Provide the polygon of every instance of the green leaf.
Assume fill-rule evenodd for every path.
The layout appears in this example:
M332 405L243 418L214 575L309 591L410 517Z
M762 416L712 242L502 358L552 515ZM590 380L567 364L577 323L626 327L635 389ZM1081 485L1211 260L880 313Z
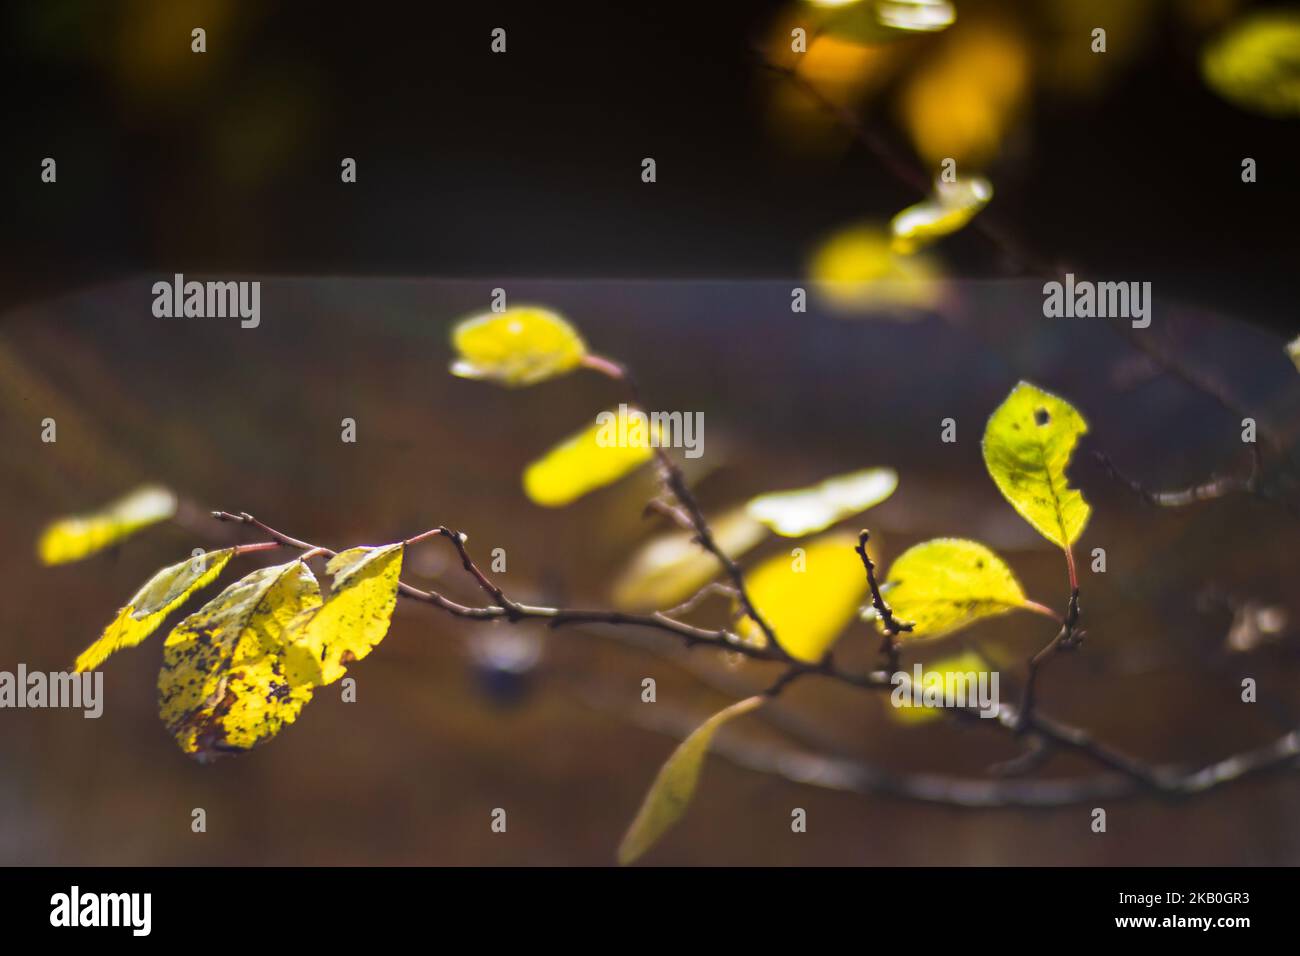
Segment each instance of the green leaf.
M885 597L896 619L913 623L913 630L898 634L900 640L943 636L985 617L999 615L1025 606L1027 600L1020 584L1011 570L994 552L979 542L942 537L912 546L895 560L887 572ZM884 633L883 623L877 620L877 627Z
M234 554L234 549L228 548L187 559L157 572L136 593L97 640L76 659L75 670L79 672L93 670L117 650L138 645L156 630L166 616L194 593L216 579Z
M704 759L714 734L721 725L758 707L765 699L761 696L753 696L733 704L714 715L693 731L674 751L658 772L636 816L619 846L617 857L620 865L627 865L635 861L659 840L683 815L694 794Z
M871 468L829 478L812 487L763 495L752 499L747 505L748 514L782 536L795 537L818 532L843 519L871 508L888 498L898 486L897 472L889 468Z
M1079 491L1069 486L1065 472L1079 437L1087 431L1087 424L1077 410L1062 399L1022 380L988 420L983 440L983 455L989 473L1007 500L1039 533L1067 551L1085 528L1091 509Z
M834 531L788 553L779 554L761 564L747 576L747 590L756 609L774 631L783 649L797 660L812 664L818 663L854 617L868 588L865 572L855 551L857 536ZM737 633L751 643L762 645L766 636L750 617L742 617L736 625Z
M293 645L287 650L285 672L291 684L328 685L345 675L348 663L364 658L386 635L396 603L404 549L402 542L379 547L357 547L337 554L327 563L327 571L333 578L331 593L323 604L303 611L287 626L285 640Z
M311 683L292 683L285 674L285 628L299 614L322 603L316 579L303 560L257 570L235 583L175 627L165 642L163 664L158 681L160 716L184 752L203 760L226 753L248 750L278 733L282 726L292 723L313 694Z
M149 525L170 518L175 514L177 502L175 495L163 486L150 485L141 487L95 512L62 518L46 527L39 538L37 549L41 562L47 566L80 560L111 546Z
M460 356L452 365L452 374L462 377L493 380L508 386L528 386L568 372L580 365L587 352L586 345L577 331L558 314L542 308L518 307L499 313L490 312L462 321L455 326L452 335L453 344Z

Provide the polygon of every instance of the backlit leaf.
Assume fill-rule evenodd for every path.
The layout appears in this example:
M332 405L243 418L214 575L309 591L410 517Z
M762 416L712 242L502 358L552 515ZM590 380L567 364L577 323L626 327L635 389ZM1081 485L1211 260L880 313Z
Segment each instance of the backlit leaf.
M257 570L228 587L216 598L180 622L167 637L158 683L160 716L184 752L202 760L225 753L247 750L275 735L285 725L293 722L314 691L310 683L292 683L286 675L285 628L302 611L321 605L317 581L303 560Z
M922 255L904 256L893 251L891 234L877 224L861 224L840 230L821 243L814 252L809 269L817 294L833 307L851 311L877 312L908 319L915 310L926 310L938 304L942 295L941 273L933 263Z
M1293 10L1268 10L1251 14L1232 24L1203 51L1200 69L1206 82L1218 95L1249 111L1279 117L1300 115L1300 14Z
M199 558L189 558L160 570L141 587L98 639L77 658L75 668L78 672L93 670L117 650L138 645L156 630L166 616L195 592L212 582L222 571L233 555L233 548L205 553Z
M178 500L172 492L160 486L151 485L141 487L95 512L59 519L43 530L38 542L38 554L42 564L51 565L80 560L115 544L143 528L174 516Z
M1066 550L1077 540L1089 518L1090 508L1080 492L1068 484L1066 470L1079 437L1087 431L1087 424L1077 410L1066 401L1027 382L1020 382L989 418L983 440L983 456L990 475L1009 502L1044 537Z
M1300 369L1300 335L1287 345L1287 353L1299 371Z
M327 571L332 577L332 591L323 604L303 610L286 628L286 639L294 646L287 653L285 672L291 684L328 685L345 675L348 664L365 657L386 635L396 603L404 546L401 542L380 547L357 547L337 554L327 563Z
M635 861L660 839L682 816L694 794L704 759L714 734L721 725L758 707L765 699L761 696L754 696L740 701L715 714L692 732L674 751L658 772L636 816L619 846L617 858L620 865L627 865Z
M613 587L613 602L622 609L643 611L669 608L686 600L724 571L718 560L699 545L693 532L681 530L669 532L652 539L637 551ZM709 522L715 541L725 554L736 560L764 539L768 533L766 528L747 514L745 508L737 508Z
M956 14L953 5L947 0L808 0L809 5L821 11L824 18L817 24L820 33L861 43L881 43L921 33L930 33L945 29L954 22Z
M963 228L992 198L993 190L988 180L979 176L969 176L954 182L937 181L931 197L898 213L891 222L894 251L901 254L909 254Z
M968 650L959 655L942 659L922 668L920 702L913 693L896 688L888 697L881 696L891 717L903 724L916 725L942 718L944 710L925 701L924 690L932 684L936 692L940 687L946 700L958 699L959 681L963 682L967 706L978 706L978 702L972 699L980 674L990 672L989 664L976 652ZM908 672L909 681L915 683L915 672Z
M656 442L662 442L662 434L643 413L632 410L627 417L632 423L624 435L598 419L596 424L573 435L526 467L523 476L524 491L534 503L547 507L563 506L592 491L616 481L652 458Z
M887 589L885 597L896 619L914 624L912 630L900 633L900 640L943 636L982 618L1001 614L1025 606L1026 598L1020 584L1011 570L994 552L978 542L960 539L943 538L923 542L908 549L893 562L886 576ZM876 621L883 634L883 623Z
M779 554L761 564L746 576L748 593L756 608L775 632L783 649L795 659L808 663L818 663L855 615L867 590L867 581L863 567L855 551L857 536L836 531L813 540L800 548L802 555ZM739 636L756 644L764 642L762 630L747 616L737 623Z
M763 495L753 499L746 505L749 515L765 524L778 534L788 537L796 537L821 531L843 519L871 508L888 498L898 486L897 472L888 468L872 468L830 478L812 487Z
M571 371L581 363L587 352L585 343L575 328L555 312L535 307L517 307L500 313L490 312L461 321L453 330L452 338L459 357L452 365L451 372L460 377L492 380L508 386L528 386Z

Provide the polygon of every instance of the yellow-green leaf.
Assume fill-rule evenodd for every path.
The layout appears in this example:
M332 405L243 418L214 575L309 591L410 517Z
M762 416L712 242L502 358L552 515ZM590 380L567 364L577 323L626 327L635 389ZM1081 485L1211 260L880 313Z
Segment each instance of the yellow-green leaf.
M508 386L528 386L568 372L579 366L587 352L586 345L577 331L563 318L550 310L533 307L517 307L498 313L490 312L458 322L452 333L453 344L459 354L450 371L460 377L493 380Z
M855 615L867 590L867 578L855 550L857 539L855 535L836 532L825 535L787 553L777 555L763 563L746 576L748 593L756 609L772 628L783 649L795 659L808 663L818 663ZM765 639L761 629L746 616L737 623L738 635L760 646Z
M933 195L922 202L909 207L897 214L891 222L892 247L895 252L908 255L964 227L992 199L993 191L990 181L980 176L967 176L955 182L936 181Z
M695 791L705 755L715 733L721 725L758 707L765 699L761 696L755 696L740 701L715 714L698 727L678 746L659 770L636 816L619 846L617 857L620 865L627 865L635 861L660 839L683 815Z
M868 223L844 228L824 240L815 250L809 268L818 295L833 307L852 312L882 313L891 317L906 319L913 318L915 311L932 308L942 300L942 275L937 265L923 254L903 256L892 249L892 237L880 226Z
M1202 54L1201 69L1205 81L1218 95L1252 112L1278 117L1300 115L1300 13L1294 10L1265 10L1248 15L1230 25L1225 32L1208 45Z
M38 555L43 564L52 565L80 560L115 544L144 527L172 517L176 511L177 501L173 492L160 486L152 485L138 488L127 495L94 512L60 519L47 526L40 536L37 547Z
M78 672L93 670L117 650L138 645L156 630L166 616L195 592L211 583L222 571L233 555L234 549L228 548L189 558L160 570L143 585L117 615L100 637L77 658L75 668Z
M818 532L843 519L871 508L888 498L898 486L897 472L889 468L872 468L830 478L812 487L763 495L752 499L747 506L748 514L782 536L795 537Z
M723 569L717 559L699 545L692 531L672 531L652 539L637 551L613 587L613 602L621 608L640 611L666 609L686 600L719 575ZM745 508L736 508L710 521L714 539L723 552L735 560L750 550L767 536L767 528L747 514Z
M880 697L885 701L889 715L901 723L913 725L925 723L943 717L943 710L932 701L927 703L926 691L933 695L942 695L945 700L955 700L965 695L967 706L979 706L979 701L970 699L976 692L980 674L991 673L988 663L976 652L968 650L956 656L945 658L923 668L918 693L914 694L911 689L915 681L914 673L908 673L908 683L895 686L888 699ZM990 683L992 677L984 679Z
M966 626L981 618L1002 614L1026 605L1026 597L1013 572L994 552L978 542L944 537L912 546L895 560L887 572L885 598L897 620L913 623L913 629L899 634L901 640L942 636ZM877 626L883 631L883 624L877 619Z
M249 749L275 735L285 725L293 722L314 691L310 683L292 683L285 674L285 628L299 614L322 603L317 582L305 562L297 560L257 570L235 583L175 627L165 642L163 664L158 681L160 716L184 752L200 759Z
M1079 437L1087 431L1087 424L1078 411L1064 400L1022 380L990 417L983 437L983 457L990 475L1008 501L1045 538L1068 550L1081 534L1089 518L1090 508L1079 491L1069 486L1066 470Z
M348 663L364 658L386 635L396 603L404 546L401 542L380 547L357 547L337 554L327 563L327 571L332 577L332 591L323 604L303 611L286 628L286 640L292 644L286 655L285 672L291 684L328 685L345 675Z
M819 33L863 44L874 44L945 29L953 23L956 15L953 5L947 0L808 0L810 6L824 12L824 17L818 25Z
M633 409L627 416L629 427L622 432L610 423L619 421L617 412L602 412L592 426L573 435L527 466L523 475L523 485L526 495L536 504L547 507L563 506L592 491L614 482L654 457L654 448L663 441L662 431L642 412Z
M1300 371L1300 335L1288 344L1287 349L1288 355L1296 366Z

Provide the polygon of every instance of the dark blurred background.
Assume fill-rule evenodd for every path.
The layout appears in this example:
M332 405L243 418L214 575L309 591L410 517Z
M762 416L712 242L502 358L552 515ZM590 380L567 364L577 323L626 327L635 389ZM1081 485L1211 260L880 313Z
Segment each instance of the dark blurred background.
M6 200L0 260L4 302L144 270L372 275L782 277L800 275L814 242L849 219L890 215L919 197L845 136L781 122L782 80L759 67L754 45L773 50L787 22L807 22L806 4L721 0L705 4L349 4L126 0L117 3L36 0L3 5L5 145L0 157ZM992 24L1001 43L992 54L1025 62L1001 148L986 170L998 191L991 209L1043 260L1083 265L1096 275L1154 280L1164 294L1194 298L1281 327L1293 311L1290 287L1300 201L1295 121L1251 115L1208 90L1197 69L1199 52L1219 30L1252 9L1286 5L1219 0L964 0L949 31L901 41L852 104L902 156L915 157L898 118L914 77L963 31ZM967 276L999 273L998 254L983 237L961 235L944 247L951 268ZM39 161L49 154L60 162L57 189L39 183ZM199 24L208 30L208 53L189 53L189 30ZM359 162L358 183L341 185L338 164L345 155ZM1089 31L1108 27L1108 53L1089 53ZM1258 160L1259 182L1240 182L1242 156ZM508 53L490 53L490 30L507 29ZM640 182L640 160L657 158L658 183ZM855 68L832 62L820 79Z

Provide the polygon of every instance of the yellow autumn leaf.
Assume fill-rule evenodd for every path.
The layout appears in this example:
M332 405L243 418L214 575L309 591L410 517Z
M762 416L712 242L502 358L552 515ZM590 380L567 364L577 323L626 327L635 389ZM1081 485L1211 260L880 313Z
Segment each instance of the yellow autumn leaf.
M160 570L143 585L117 615L100 637L77 658L74 669L79 672L93 670L117 650L138 645L156 630L166 616L195 592L211 583L221 572L234 554L234 549L228 548L189 558Z
M857 536L835 531L816 539L790 553L777 555L763 563L746 576L747 590L756 609L774 631L782 647L791 657L806 663L818 663L855 615L867 590L867 581L863 567L855 551ZM747 641L761 645L765 638L760 628L747 616L737 623L738 634Z
M174 516L178 501L171 491L161 486L149 485L140 488L94 512L60 519L47 526L40 536L37 547L38 555L44 565L53 565L80 560L115 544L145 527Z
M807 0L808 4L822 14L817 26L819 33L860 43L869 44L891 41L920 33L931 33L945 29L954 22L956 15L953 5L947 0Z
M666 533L650 540L636 552L613 586L613 601L619 608L641 611L666 609L680 603L695 594L724 570L717 559L699 545L693 532L681 530ZM723 552L734 560L750 550L766 537L768 532L764 525L750 517L743 507L734 509L709 522L714 539Z
M922 255L903 256L894 251L890 234L878 225L870 223L847 227L831 235L815 249L808 269L817 294L832 307L849 311L875 311L908 319L914 311L932 308L940 302L942 295L941 273L934 263Z
M978 542L963 539L943 538L923 542L908 549L893 562L886 576L885 598L897 620L913 623L913 629L897 635L902 640L943 636L983 618L1025 607L1027 598L1013 572L994 552ZM884 632L883 623L876 619L877 626Z
M592 426L573 435L527 466L523 475L523 485L526 495L536 504L547 507L563 506L592 491L615 482L653 457L655 447L663 442L662 432L642 411L631 409L621 416L613 411L601 412ZM626 423L626 428L619 428L619 422Z
M1080 492L1068 484L1066 470L1079 437L1087 431L1087 424L1078 411L1066 401L1023 380L994 412L987 423L982 444L985 464L995 483L1014 508L1042 535L1067 551L1083 531L1090 514L1090 508Z
M1300 369L1300 336L1287 344L1287 353L1299 371Z
M967 19L960 21L936 40L936 46L905 82L900 101L903 122L916 149L929 168L936 169L946 158L956 159L960 171L984 169L995 158L1028 99L1031 64L1029 47L1020 29L1008 19Z
M221 594L178 624L165 640L163 665L158 680L160 716L184 752L203 760L222 754L247 750L275 735L285 725L293 722L314 691L309 683L294 684L285 675L285 628L299 614L322 603L316 579L304 561L297 560L257 570L228 587Z
M953 182L936 181L932 197L899 212L891 221L892 247L896 253L907 255L963 228L990 200L993 194L991 183L981 176L968 176Z
M396 603L404 549L403 542L379 547L357 547L339 553L329 560L326 571L332 576L331 594L323 604L303 610L286 628L285 640L291 645L286 653L285 672L290 684L328 685L345 675L348 663L364 658L386 635Z
M704 758L715 733L726 722L754 710L765 701L762 696L753 696L731 705L711 717L698 727L678 746L659 770L638 812L618 848L617 858L620 865L627 865L635 861L651 847L681 818L692 798L697 785Z
M451 339L460 357L450 367L453 374L464 378L489 379L508 386L528 386L571 371L580 365L587 352L583 339L573 326L555 312L537 307L516 307L500 313L490 312L461 321L454 328Z
M763 495L749 501L746 508L750 517L762 522L778 534L787 537L796 537L818 532L843 519L871 508L888 498L898 486L897 472L889 468L871 468L829 478L812 487Z
M1300 115L1300 14L1294 10L1266 10L1248 15L1231 25L1204 49L1201 59L1201 72L1205 81L1218 95L1251 112L1278 117Z
M964 696L967 706L978 706L978 701L970 699L976 692L981 674L991 674L988 663L976 652L968 650L959 655L942 659L922 668L920 686L915 694L911 687L916 684L915 673L909 674L906 685L896 685L888 699L881 697L888 709L888 714L900 723L912 725L923 724L943 717L943 710L934 703L932 696L927 703L927 694L940 695L947 700L959 700ZM985 677L986 686L990 686L991 677Z

